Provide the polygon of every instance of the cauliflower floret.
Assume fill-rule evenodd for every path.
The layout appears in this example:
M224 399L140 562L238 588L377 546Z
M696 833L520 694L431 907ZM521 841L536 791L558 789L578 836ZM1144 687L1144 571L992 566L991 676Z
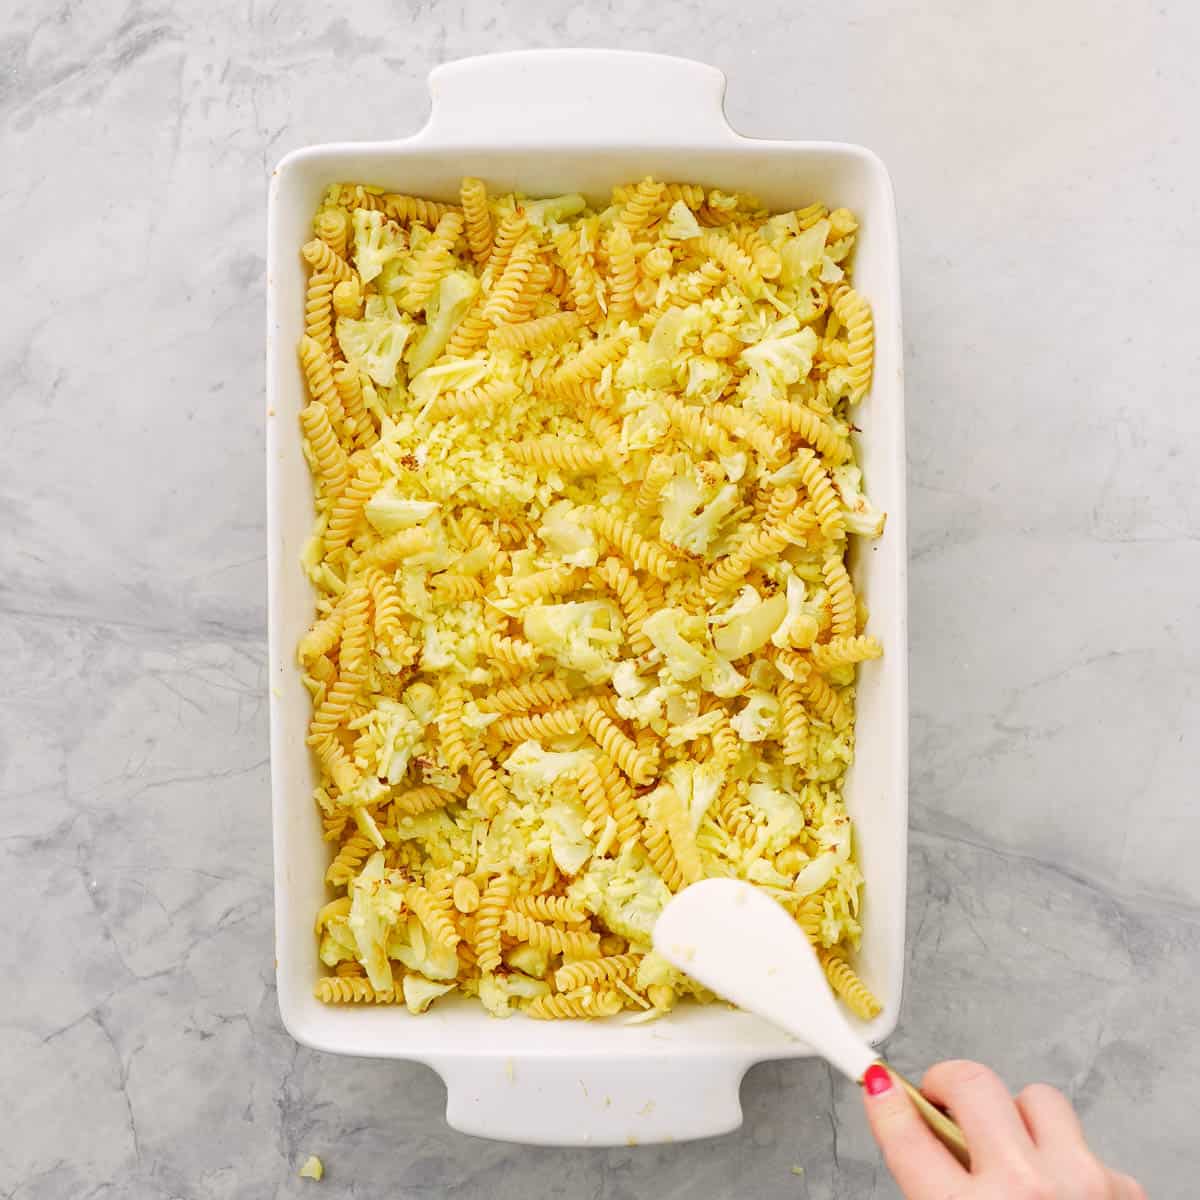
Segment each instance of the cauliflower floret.
M409 917L406 921L397 926L387 943L388 954L410 969L434 980L454 980L459 966L456 952L436 944L418 918Z
M625 661L617 664L612 677L612 684L617 695L616 706L620 715L643 726L648 726L662 720L667 696L667 689L638 674L636 662Z
M846 527L849 532L873 538L881 537L887 515L874 509L862 490L862 472L857 466L846 464L833 469L831 473L835 484L842 498Z
M654 923L671 897L669 889L639 854L635 857L624 855L619 859L593 859L588 869L568 889L569 897L597 914L609 929L632 942L646 946L651 944Z
M561 564L581 568L593 567L598 562L598 542L595 532L586 524L577 518L575 507L564 500L552 506L547 511L538 530L539 535L548 552Z
M661 228L664 236L674 240L685 240L700 236L702 231L693 211L680 199L671 205Z
M764 646L787 616L788 607L786 597L778 593L765 599L760 599L752 587L743 591L753 593L753 603L726 613L713 635L713 642L717 650L729 658L735 660L751 653Z
M701 675L709 662L709 657L688 639L702 640L706 632L704 618L677 608L664 608L653 614L643 623L642 630L654 646L663 656L665 669L676 681L685 682Z
M357 207L353 213L352 219L355 265L362 283L366 284L378 276L387 262L399 258L404 252L405 246L399 227L386 221L383 213Z
M364 967L371 985L377 990L389 992L394 986L388 951L389 934L404 908L403 892L386 878L385 859L383 853L374 853L350 885L351 909L347 924L355 940L358 959Z
M454 982L442 983L433 982L418 974L411 973L404 976L402 984L403 993L406 1006L411 1013L418 1014L425 1012L435 999L453 990L455 986Z
M376 531L385 536L403 529L410 528L427 519L437 511L440 505L435 501L421 500L399 497L393 484L389 484L371 495L364 508L366 519Z
M779 281L785 286L792 286L814 271L823 259L830 228L829 219L822 219L806 230L786 240L781 247L782 270Z
M551 854L558 869L568 876L576 876L594 852L594 844L584 831L585 814L578 806L565 800L560 800L551 805L546 813L545 821L550 833Z
M489 362L483 358L455 359L428 367L412 376L409 389L415 402L424 409L444 391L456 391L476 386L486 377Z
M848 862L851 849L851 830L849 818L844 812L839 812L817 831L818 840L826 847L810 862L799 871L793 884L794 891L803 896L820 891L832 879L837 868Z
M703 503L704 493L699 484L689 477L676 477L665 488L662 503L663 516L661 531L662 539L693 554L705 554L712 542L720 535L721 525L738 504L738 489L733 483L726 483L696 512L696 505Z
M556 660L562 667L579 672L589 684L600 683L610 677L621 638L618 610L607 599L532 605L525 614L523 625L525 635L529 642Z
M536 741L524 741L505 760L504 765L512 780L514 795L523 802L534 800L547 792L558 778L576 773L589 756L587 751L579 750L554 752L545 750Z
M749 789L747 798L751 805L767 816L766 827L768 834L768 848L773 851L781 850L803 832L805 825L803 810L798 800L786 792L762 783L752 783Z
M809 327L798 328L796 317L789 317L777 323L761 341L744 349L740 356L755 375L747 393L747 400L759 402L805 378L811 370L813 357L818 345L817 334Z
M747 695L745 705L731 720L731 724L743 742L761 742L776 731L779 713L779 703L769 691L753 690Z
M465 271L453 270L441 279L433 296L426 308L426 328L409 350L406 359L411 374L417 374L429 366L443 351L455 328L462 319L475 297L478 287L475 277Z
M584 211L587 206L586 199L577 192L524 203L523 207L530 224L539 228L550 228Z
M367 297L363 318L339 317L336 323L336 334L338 342L349 361L357 365L374 383L391 388L397 381L397 368L406 344L414 328L411 319L399 312L394 301L386 297L372 295Z
M682 761L672 765L668 770L668 777L678 796L688 812L690 826L693 832L698 830L707 812L718 796L724 780L724 772L711 762L700 763Z

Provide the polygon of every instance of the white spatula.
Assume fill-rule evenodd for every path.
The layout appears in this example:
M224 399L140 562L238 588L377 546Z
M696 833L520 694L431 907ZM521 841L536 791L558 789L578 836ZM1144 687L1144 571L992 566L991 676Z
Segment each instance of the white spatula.
M957 1125L876 1054L852 1028L839 1006L807 936L786 911L765 892L743 881L710 878L687 888L667 905L654 928L655 949L682 972L742 1009L757 1014L805 1042L851 1080L861 1084L866 1068L879 1062L908 1093L927 1125L964 1165L969 1165L966 1141Z

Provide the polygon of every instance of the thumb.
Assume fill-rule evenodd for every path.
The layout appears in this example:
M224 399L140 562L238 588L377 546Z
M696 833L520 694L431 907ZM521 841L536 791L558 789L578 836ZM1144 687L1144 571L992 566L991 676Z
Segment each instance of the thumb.
M908 1200L917 1200L956 1194L970 1176L930 1131L903 1090L884 1066L877 1062L867 1069L863 1079L863 1098L870 1128L883 1153L887 1166Z

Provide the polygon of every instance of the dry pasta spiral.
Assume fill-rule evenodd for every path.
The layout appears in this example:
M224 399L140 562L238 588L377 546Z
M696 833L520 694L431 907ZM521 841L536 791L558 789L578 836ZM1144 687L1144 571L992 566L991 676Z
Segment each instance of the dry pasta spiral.
M843 283L835 287L832 296L833 308L839 319L846 327L848 338L848 354L851 385L851 401L856 402L862 399L870 385L872 372L874 349L873 319L869 305L854 289Z
M394 991L377 991L365 977L345 976L327 976L318 980L314 988L314 996L321 1002L327 1004L375 1003L394 1003L396 998Z
M642 956L638 954L626 953L564 965L555 972L555 984L560 992L569 992L589 984L627 979L637 972Z
M546 351L574 337L580 329L582 323L578 313L567 310L516 324L498 326L491 334L491 344L499 348L537 353Z
M620 993L613 989L597 993L589 991L574 995L561 994L540 996L532 1000L525 1008L526 1014L535 1019L578 1019L607 1017L619 1013L624 1006L624 1001Z
M345 261L347 255L348 220L344 210L333 208L327 208L320 211L314 222L314 231L336 256Z
M500 875L493 878L486 886L475 914L473 945L480 970L485 973L494 971L501 963L501 934L512 896L513 884L510 876Z
M621 320L632 316L634 309L634 294L638 281L637 263L630 229L624 224L617 224L608 237L609 277L610 284L608 309L612 317Z
M801 481L807 490L820 523L822 533L827 537L836 537L844 533L845 525L839 497L826 471L814 453L806 448L795 451L794 460L802 464Z
M763 287L762 278L751 258L732 240L723 234L712 230L701 234L697 241L700 248L711 259L725 269L747 295L755 297L761 294Z
M378 443L378 434L373 420L366 406L360 373L355 365L340 361L333 369L334 383L342 403L346 418L347 439L355 446L368 449Z
M835 638L844 639L853 638L857 632L857 603L851 581L841 558L829 557L823 565L823 574L828 592L831 612L832 631Z
M581 441L568 442L554 435L517 443L512 448L512 455L516 461L537 467L578 474L597 471L605 464L606 456L600 447Z
M854 1014L864 1020L869 1020L879 1014L882 1005L841 954L831 951L821 951L820 957L826 976L835 992L840 995Z
M315 271L329 275L336 281L350 280L354 275L353 269L320 238L316 238L303 245L302 255Z
M778 278L782 270L782 261L778 251L769 245L758 230L751 227L740 226L733 229L733 237L740 249L749 257L762 279L770 281Z
M430 548L431 538L428 530L420 525L389 535L373 545L360 556L359 563L364 568L384 566L395 563L404 558L422 553Z
M528 217L523 209L518 209L503 218L496 229L492 253L488 262L488 266L494 277L499 277L505 269L514 248L525 234L528 229Z
M514 897L511 903L512 911L535 920L571 924L577 924L588 920L586 911L565 897L527 894Z
M454 246L463 231L463 216L457 211L450 211L440 218L432 235L421 251L413 265L403 300L404 307L414 313L428 303L442 277L452 267Z
M326 554L332 555L345 548L353 536L363 516L364 506L380 485L381 477L378 467L368 458L358 469L333 504L324 541Z
M622 332L590 343L558 370L551 382L553 387L561 388L598 378L606 367L617 362L624 354L629 342L628 336Z
M659 402L673 424L690 444L710 451L719 457L727 457L736 453L736 447L726 431L714 421L707 417L703 408L691 405L676 397L663 395Z
M803 702L803 690L798 682L786 681L779 687L780 719L782 736L783 758L785 764L799 765L805 762L808 750L808 721Z
M625 632L632 654L639 655L647 653L651 648L651 642L642 631L642 626L650 614L649 605L634 573L618 558L609 557L596 569L595 576L615 594L625 619Z
M446 686L441 695L438 708L437 717L441 753L444 760L451 769L457 771L467 766L470 757L463 720L465 698L461 686L455 682Z
M492 760L482 747L477 747L471 752L468 766L476 794L480 799L483 812L491 818L503 810L509 799L509 795L503 784Z
M305 315L305 334L318 343L327 358L332 358L334 349L332 318L332 294L334 286L333 276L325 272L316 272L309 279L306 292Z
M588 512L588 519L594 530L639 570L645 571L664 582L672 580L679 572L679 562L660 546L639 534L628 521L607 510L595 509Z
M401 815L418 816L447 806L457 802L460 798L456 794L433 785L422 785L408 790L395 796L392 802L393 809Z
M376 849L372 841L365 836L356 834L342 844L326 873L326 881L335 886L345 886L358 872L366 858Z
M492 251L493 239L493 229L486 185L479 178L463 178L460 188L460 197L467 241L474 260L482 268Z
M666 831L671 847L673 857L684 883L689 884L699 881L704 874L700 853L678 794L672 786L667 785L659 791L658 807L661 821Z
M682 889L684 881L682 872L676 860L669 832L663 823L652 821L644 827L641 837L651 866L670 890L675 893Z
M345 425L345 412L333 381L331 362L318 341L306 335L300 339L299 352L301 363L311 395L325 407L330 419L331 426L338 431Z
M523 301L536 256L536 244L528 238L521 241L513 250L501 275L483 308L482 319L492 325L504 323L515 323L521 320Z
M799 685L809 703L821 718L836 729L843 729L850 724L851 715L835 690L818 674L810 672Z
M591 932L584 933L571 930L562 930L553 925L540 922L510 909L504 917L504 933L514 940L527 943L532 947L554 953L569 955L574 958L584 959L600 957L598 934Z
M813 646L811 651L813 663L820 669L825 670L839 666L850 665L880 658L884 649L877 639L871 636L836 636L826 643Z
M507 713L521 712L534 708L551 706L570 701L575 693L565 681L555 678L532 680L501 689L481 699L478 705L482 712Z
M639 748L638 744L626 735L595 701L591 701L584 708L583 717L584 725L590 735L609 758L613 760L635 785L644 785L650 782L657 770L657 757Z
M327 496L336 497L345 486L349 477L348 457L339 442L330 422L328 408L315 399L301 411L300 420L312 457L315 473Z
M848 439L835 430L811 409L804 405L780 398L770 398L763 406L763 417L780 429L797 435L815 449L833 465L840 465L851 457L851 447Z
M619 218L620 225L625 228L629 234L634 235L650 224L657 212L664 207L662 203L666 189L662 183L647 177L631 189L626 189Z
M405 224L414 222L433 227L447 215L459 212L454 206L418 197L394 193L389 193L380 197L382 210L392 220Z
M448 896L441 896L423 886L413 884L405 890L405 902L428 932L434 943L444 949L454 949L461 938L448 911Z
M519 742L530 740L541 742L557 737L566 736L577 733L581 725L579 714L574 708L564 707L539 713L525 714L510 714L499 719L489 728L505 742Z
M578 589L586 579L585 572L578 568L562 565L543 570L516 580L509 586L508 595L510 599L528 603L551 597L567 594Z

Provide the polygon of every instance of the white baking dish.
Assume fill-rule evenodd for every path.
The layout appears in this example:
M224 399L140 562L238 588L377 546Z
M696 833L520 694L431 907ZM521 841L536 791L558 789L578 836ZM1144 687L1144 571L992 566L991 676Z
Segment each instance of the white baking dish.
M361 182L450 201L463 174L482 176L496 192L516 188L532 196L577 191L604 198L613 184L646 175L756 193L774 211L821 200L853 209L862 223L854 281L874 306L877 344L874 388L859 410L861 460L874 504L889 512L885 536L864 548L852 567L887 656L864 670L858 697L858 758L847 786L847 802L858 829L857 853L867 881L860 971L885 1004L882 1015L864 1030L875 1041L894 1029L901 994L906 880L907 730L904 434L897 235L891 184L882 162L863 148L839 144L751 140L733 133L723 117L724 76L712 67L670 57L605 51L536 51L451 62L431 74L432 116L421 133L402 141L322 145L293 152L277 166L271 182L268 242L268 457L271 719L278 995L283 1022L298 1042L327 1052L418 1060L436 1069L448 1085L447 1121L462 1131L495 1138L550 1144L618 1144L694 1138L730 1131L740 1125L739 1082L749 1066L760 1060L805 1055L807 1049L752 1017L719 1006L682 1008L665 1020L643 1024L495 1020L474 1003L445 1001L420 1018L397 1008L325 1008L311 994L319 969L311 922L327 896L323 878L329 855L311 797L314 778L304 739L310 704L295 667L294 646L311 619L313 596L297 559L312 522L311 490L296 417L305 400L295 347L301 332L305 275L299 252L323 189L335 181Z

